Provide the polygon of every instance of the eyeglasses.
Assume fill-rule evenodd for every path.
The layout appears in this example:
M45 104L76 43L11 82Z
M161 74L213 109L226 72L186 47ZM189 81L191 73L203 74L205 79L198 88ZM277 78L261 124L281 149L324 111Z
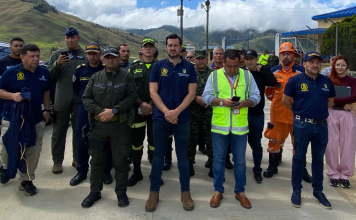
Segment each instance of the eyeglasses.
M337 64L334 66L339 67L347 67L347 65L343 64Z
M190 56L185 57L188 59L192 59L194 57Z

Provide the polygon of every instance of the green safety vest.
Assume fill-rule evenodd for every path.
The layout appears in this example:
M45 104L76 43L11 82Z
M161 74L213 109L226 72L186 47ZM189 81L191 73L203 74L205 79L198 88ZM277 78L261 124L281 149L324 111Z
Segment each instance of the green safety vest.
M231 110L231 107L219 106L212 106L213 110L212 123L212 127L211 131L218 134L227 135L231 132L236 135L241 135L245 134L249 132L248 121L248 107L241 108L239 114L233 114L233 110ZM219 69L211 73L211 78L214 89L214 96L221 99L232 98L235 94L228 81L223 69ZM236 95L239 96L241 101L248 99L250 86L251 82L251 74L246 70L240 68L239 73L239 79L238 84L236 90ZM236 86L237 80L234 81L234 87Z

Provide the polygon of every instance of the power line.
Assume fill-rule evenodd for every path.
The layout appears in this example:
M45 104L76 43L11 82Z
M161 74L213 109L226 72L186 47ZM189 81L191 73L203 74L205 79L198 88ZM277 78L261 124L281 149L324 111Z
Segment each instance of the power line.
M166 9L168 7L175 1L173 0L172 0L170 4L169 4L164 8L160 9L154 16L147 20L146 21L146 22L142 24L139 28L136 29L139 29L140 28L148 22L155 17L160 13Z

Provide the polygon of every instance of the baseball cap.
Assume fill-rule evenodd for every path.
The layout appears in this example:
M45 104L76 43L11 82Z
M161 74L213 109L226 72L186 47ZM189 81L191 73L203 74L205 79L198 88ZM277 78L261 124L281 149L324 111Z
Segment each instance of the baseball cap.
M118 49L114 47L108 47L104 49L102 57L104 57L108 55L112 55L116 57L120 56L119 55Z
M142 55L144 54L140 51L138 51L138 55Z
M85 52L93 52L100 53L101 50L99 44L95 43L89 43L86 47Z
M306 62L315 57L319 58L321 61L323 60L321 54L317 52L313 51L307 53L306 54L303 61Z
M68 27L70 28L67 28L64 34L65 36L70 37L77 35L79 35L78 31L74 28L72 27Z
M197 58L201 57L206 58L207 56L206 50L196 50L194 56L196 58Z
M149 38L144 38L142 41L141 47L142 46L143 46L149 43L153 45L154 47L155 45L155 41L153 39Z
M300 50L296 50L295 53L295 55L301 56L301 51Z
M272 50L271 53L275 53L275 50Z
M182 45L182 50L180 51L185 52L186 50L186 46L184 45Z
M246 57L250 57L257 58L258 56L256 51L254 50L248 49L244 54L245 59Z

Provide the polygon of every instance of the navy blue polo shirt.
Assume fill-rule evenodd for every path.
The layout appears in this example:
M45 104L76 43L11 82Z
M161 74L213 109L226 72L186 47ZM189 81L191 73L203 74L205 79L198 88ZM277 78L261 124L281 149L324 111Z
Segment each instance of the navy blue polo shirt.
M298 115L304 118L319 120L326 119L328 116L328 99L336 96L335 88L330 78L323 75L319 74L315 80L307 75L304 72L291 77L285 87L284 94L293 98L293 106L292 111L294 115Z
M82 102L82 97L91 76L95 73L104 69L104 64L100 61L99 65L96 67L92 67L90 66L88 61L86 61L85 64L80 64L82 65L78 66L74 74L73 79L73 92L78 95L80 102Z
M150 82L158 82L158 93L164 103L168 109L173 110L177 108L181 104L188 93L188 87L190 83L197 83L197 79L195 69L193 64L187 61L182 59L182 61L174 66L168 59L169 58L156 62L152 68L150 76ZM182 111L178 117L178 122L186 122L190 120L190 112L188 106L186 109ZM166 121L163 113L154 105L153 116L153 120L157 120Z
M0 88L8 92L13 93L20 92L23 87L30 88L31 94L31 99L34 117L35 122L36 124L44 120L42 106L44 99L44 92L49 91L49 82L50 80L49 71L45 68L39 65L33 73L25 69L22 64L20 64L9 69L4 72L0 79ZM11 105L15 102L11 100L5 100L4 109L2 113L2 117L6 120L10 120L11 115L10 114Z

